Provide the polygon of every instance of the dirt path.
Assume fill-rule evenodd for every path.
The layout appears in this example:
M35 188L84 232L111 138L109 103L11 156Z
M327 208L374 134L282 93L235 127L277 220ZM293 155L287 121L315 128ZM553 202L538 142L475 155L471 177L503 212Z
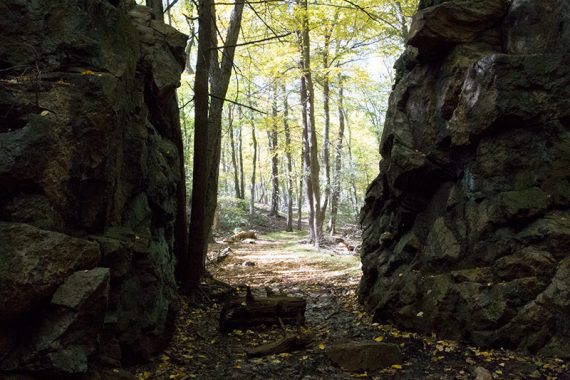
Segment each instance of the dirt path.
M302 332L314 336L314 343L302 351L256 358L247 358L243 350L284 337L285 332L278 326L268 326L234 331L225 335L218 331L218 321L222 301L213 300L206 306L190 306L184 301L177 322L175 335L168 349L149 364L130 369L139 379L350 379L356 377L379 379L472 379L473 369L483 367L497 379L567 379L568 363L558 360L545 361L504 350L487 351L456 342L399 331L392 326L373 323L357 302L355 292L360 277L359 258L351 254L339 244L335 252L328 250L318 251L302 242L305 234L277 232L260 236L258 239L232 244L230 254L220 263L209 268L215 278L242 290L248 285L254 290L254 294L265 294L266 288L289 295L305 297L307 301L306 322ZM405 358L403 364L372 372L346 372L334 365L325 353L335 341L356 341L382 341L399 345ZM215 244L210 249L217 251L224 249L223 245ZM286 327L291 332L296 331L296 327Z

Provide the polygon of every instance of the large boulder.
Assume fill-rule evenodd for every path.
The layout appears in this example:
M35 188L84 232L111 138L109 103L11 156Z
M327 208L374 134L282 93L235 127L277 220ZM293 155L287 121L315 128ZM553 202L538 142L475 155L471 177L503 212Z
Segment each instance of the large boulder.
M403 327L459 339L468 339L480 345L504 346L546 355L570 358L570 332L567 321L570 310L570 277L568 270L570 242L570 4L565 0L529 1L525 0L443 1L422 1L412 24L408 47L396 64L397 80L391 95L380 150L382 157L379 175L369 187L361 215L363 231L363 274L359 291L360 300L377 320L391 321Z
M95 269L76 272L69 276L53 295L50 306L44 310L45 315L40 319L30 321L28 328L32 333L27 334L18 348L12 350L3 360L4 369L15 370L20 370L24 368L29 371L45 374L53 371L63 374L85 373L88 369L89 356L96 352L100 333L103 328L108 299L110 274L108 268L95 268Z
M59 285L64 282L66 278L78 269L86 269L94 267L101 258L99 246L94 242L51 231L42 230L26 224L0 222L0 278L0 321L6 321L29 313L50 298Z
M0 2L0 33L0 70L0 238L0 371L23 372L41 377L61 373L71 375L88 372L96 363L117 367L122 363L145 359L159 351L169 339L177 306L177 292L174 276L176 243L184 239L180 210L185 210L183 168L180 153L180 129L176 92L184 66L186 36L154 19L150 10L129 0L49 0L38 2L8 0Z

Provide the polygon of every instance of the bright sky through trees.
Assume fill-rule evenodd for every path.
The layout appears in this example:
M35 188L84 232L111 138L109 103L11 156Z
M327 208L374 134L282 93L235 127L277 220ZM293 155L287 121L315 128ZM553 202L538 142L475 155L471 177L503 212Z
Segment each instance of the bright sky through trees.
M307 2L311 65L315 97L315 128L319 153L321 191L329 193L332 179L337 174L333 164L340 146L340 209L345 221L354 223L367 185L377 173L378 147L385 110L394 75L392 67L403 46L411 17L417 6L417 0L329 0ZM269 1L246 2L235 54L234 66L224 108L219 194L229 196L239 195L241 186L248 197L253 191L255 202L269 203L274 186L279 187L279 207L283 211L289 197L301 197L304 191L299 180L303 175L302 148L302 104L299 96L301 56L299 50L300 17L303 11L294 1ZM187 50L190 58L189 71L184 74L179 94L185 141L188 187L191 188L193 113L193 70L197 48L197 15L195 3L189 0L180 0L166 12L165 20L191 36ZM216 21L218 44L222 49L233 1L216 1ZM341 145L338 144L341 113L345 125ZM290 130L290 145L285 142L284 117ZM288 172L285 158L288 152L292 157L292 172ZM326 155L330 164L328 178L322 163ZM293 176L291 193L286 177ZM276 174L280 180L276 186L272 179ZM165 9L173 2L164 0ZM255 166L255 181L250 181ZM343 110L338 107L342 95ZM279 162L272 164L274 154ZM276 140L273 148L271 132Z

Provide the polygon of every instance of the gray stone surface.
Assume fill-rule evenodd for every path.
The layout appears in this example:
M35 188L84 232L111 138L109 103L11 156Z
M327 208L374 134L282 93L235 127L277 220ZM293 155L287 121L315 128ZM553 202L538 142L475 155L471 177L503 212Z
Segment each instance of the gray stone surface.
M0 279L0 370L47 374L60 373L75 374L90 371L91 364L103 361L113 365L147 358L162 348L169 337L177 304L177 294L174 276L177 210L184 209L179 196L184 185L176 143L180 131L175 93L184 67L185 36L153 19L147 9L130 1L84 0L49 0L37 2L8 0L0 2L0 67L3 81L0 90Z
M385 343L365 342L346 342L333 344L327 351L327 356L336 364L346 370L351 371L372 371L388 367L395 364L401 364L404 360L398 345Z
M16 318L31 312L51 297L55 290L64 282L67 277L77 270L90 268L96 265L101 256L99 247L96 243L83 239L75 238L61 233L39 229L27 224L0 222L0 311L0 322Z
M108 300L110 275L108 268L95 268L91 270L79 271L71 274L55 292L50 306L43 310L43 314L41 319L31 321L27 327L33 333L24 335L20 345L6 354L2 363L5 370L19 370L24 369L45 375L55 370L56 373L68 374L85 373L88 369L89 357L96 352L100 333L103 327Z
M363 231L363 275L359 291L360 300L377 320L393 322L405 328L428 332L435 331L442 336L465 339L487 346L504 346L551 356L570 357L570 330L567 322L570 309L568 262L570 247L570 45L569 3L565 0L530 1L522 0L505 1L499 0L472 1L450 0L446 1L423 1L411 27L411 34L406 51L396 64L397 82L391 95L380 150L382 157L379 177L369 186L361 216Z

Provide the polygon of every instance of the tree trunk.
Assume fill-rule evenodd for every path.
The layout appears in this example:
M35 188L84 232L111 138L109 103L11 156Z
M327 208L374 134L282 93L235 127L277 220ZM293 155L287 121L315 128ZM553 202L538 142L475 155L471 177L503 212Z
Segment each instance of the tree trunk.
M308 221L309 227L309 237L311 242L314 242L316 238L316 232L315 225L313 222L315 214L314 201L314 197L310 172L310 160L311 156L310 154L308 126L308 115L306 81L305 77L301 77L300 98L302 106L303 139L303 176L305 183L307 198L309 209Z
M310 51L309 18L308 11L307 0L298 0L301 6L302 17L301 30L302 71L301 90L301 101L303 105L303 119L305 148L306 184L309 207L309 231L311 235L311 241L315 247L319 247L320 241L322 234L322 224L320 220L320 195L319 174L318 151L315 127L315 115L314 88L313 84L310 60L311 56Z
M230 137L231 153L232 163L234 178L234 191L236 199L242 198L240 190L239 175L239 171L237 159L236 146L234 135L233 124L233 116L232 114L233 106L228 106L228 122L229 126L228 129L228 133Z
M241 123L240 121L238 128L238 144L239 160L240 182L240 197L241 199L245 199L245 192L243 162L243 147L242 128Z
M329 71L328 73L329 65L329 56L330 36L327 32L324 37L323 62L323 66L325 70L323 81L323 100L324 122L323 131L322 154L322 160L324 172L326 180L324 196L320 210L320 223L319 230L322 231L329 199L331 190L331 182L329 156L329 145L330 123L330 111L329 102L330 90Z
M187 23L189 30L189 37L187 41L187 44L185 48L186 60L185 67L185 71L190 74L194 74L194 71L191 64L191 59L190 59L194 41L195 36L195 32L194 23L190 18L186 18Z
M210 54L211 63L210 68L211 98L209 112L208 160L209 164L208 172L205 222L208 230L207 235L209 236L215 211L217 206L217 200L221 146L221 138L222 116L224 101L227 91L231 74L236 45L239 33L244 4L244 0L238 0L235 4L230 20L230 23L225 40L225 46L222 52L222 59L221 64L218 64L218 49L211 49ZM217 47L217 40L215 37L218 29L213 28L211 31L211 37Z
M272 192L271 199L270 216L279 216L279 169L278 146L277 123L278 110L277 109L277 92L273 90L272 113L272 127L270 133L268 130L269 140L269 144L271 156L272 170Z
M255 210L255 199L256 177L257 155L257 144L255 124L254 124L253 119L251 124L252 130L253 153L252 166L251 184L250 201L250 215L253 215Z
M293 231L293 170L292 163L291 142L291 138L289 125L288 120L288 96L286 86L283 86L282 90L284 99L283 100L283 105L284 109L283 114L283 124L285 136L285 147L287 162L287 181L288 185L287 194L287 224L286 231Z
M206 152L199 159L195 159L199 165L206 165L202 169L207 170L205 179L200 176L200 190L205 192L198 197L202 203L197 207L201 210L195 217L194 212L194 203L199 201L193 197L191 227L193 218L195 225L200 224L204 226L191 230L194 249L190 251L192 255L191 259L193 264L199 267L194 271L198 276L188 285L193 288L198 287L200 278L205 271L205 261L207 249L207 242L210 234L217 203L217 199L221 145L221 128L223 104L229 83L233 62L235 48L239 33L244 4L244 0L237 0L232 13L225 41L226 45L222 52L222 63L218 66L218 54L216 34L217 30L213 23L215 19L214 8L211 1L199 2L200 19L199 42L208 49L199 49L198 60L208 60L208 66L202 66L208 69L205 89L200 77L200 87L195 86L195 98L199 91L206 91L205 104L207 108L208 93L207 80L210 79L211 89L211 100L209 109L200 111L200 118L195 120L196 130L199 123L206 123L198 128L205 128L206 137L203 146L197 147L200 151L205 148ZM202 98L199 106L204 107ZM198 79L198 67L195 74ZM207 119L203 120L204 115ZM207 10L203 9L207 6Z
M355 214L357 212L359 203L354 172L355 168L355 165L352 153L352 135L350 125L348 122L348 118L345 111L345 116L346 128L348 132L348 139L347 143L348 153L348 157L350 165L351 170L350 171L350 181L351 189L349 189L349 195L353 196L351 198L352 208Z
M167 13L168 25L172 25L172 17L171 12L170 1L168 0L166 0Z
M210 226L205 221L206 211L208 164L208 111L209 89L208 85L210 61L209 54L212 44L211 38L212 22L212 0L199 0L198 10L199 14L199 24L198 53L194 86L195 120L192 202L189 232L190 241L188 247L188 254L187 275L182 278L182 291L187 292L198 287L204 268L205 255L207 247L207 237Z
M332 235L336 234L336 225L338 210L340 195L340 187L341 177L340 177L342 166L342 153L344 133L345 124L344 111L344 93L342 80L341 76L339 85L338 108L338 113L339 129L336 147L335 162L335 168L333 182L333 189L331 201L331 212L329 226L330 234Z
M302 145L301 152L301 168L299 169L300 173L299 178L299 186L297 196L297 204L298 208L297 213L297 229L300 230L302 229L302 217L303 195L304 172L304 145Z

